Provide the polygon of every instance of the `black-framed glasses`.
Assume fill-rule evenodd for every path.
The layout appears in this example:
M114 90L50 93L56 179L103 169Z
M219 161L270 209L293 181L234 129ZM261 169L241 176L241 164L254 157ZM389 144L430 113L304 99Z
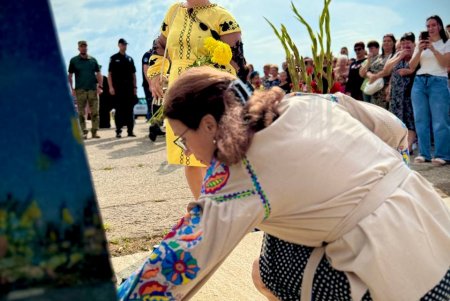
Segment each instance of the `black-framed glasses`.
M183 137L189 130L189 128L186 128L186 130L176 138L173 142L173 143L179 147L184 151L187 151L187 147L186 145L185 138Z

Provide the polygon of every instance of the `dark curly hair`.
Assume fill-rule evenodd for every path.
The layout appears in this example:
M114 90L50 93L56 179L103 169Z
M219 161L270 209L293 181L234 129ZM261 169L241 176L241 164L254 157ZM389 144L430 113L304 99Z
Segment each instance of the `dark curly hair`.
M218 124L218 131L216 135L217 146L215 157L220 161L229 165L237 163L242 159L250 146L254 133L270 125L279 115L277 106L284 96L284 92L278 88L273 88L268 91L257 91L244 106L241 101L229 86L237 77L210 67L199 67L189 69L178 78L169 89L165 96L164 113L167 118L178 120L193 130L197 130L203 117L209 113L213 116Z

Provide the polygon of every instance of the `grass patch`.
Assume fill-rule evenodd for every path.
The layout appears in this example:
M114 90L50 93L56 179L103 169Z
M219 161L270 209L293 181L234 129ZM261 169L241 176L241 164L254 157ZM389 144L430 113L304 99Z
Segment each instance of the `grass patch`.
M118 239L113 239L109 240L109 243L114 245L118 245L120 242L120 240Z
M112 239L108 241L108 245L110 253L112 257L122 256L136 253L141 252L147 252L152 250L154 245L159 244L162 239L170 230L164 230L161 234L150 236L128 238L130 237Z
M111 227L109 223L104 223L103 226L103 228L105 232L109 232L111 229Z

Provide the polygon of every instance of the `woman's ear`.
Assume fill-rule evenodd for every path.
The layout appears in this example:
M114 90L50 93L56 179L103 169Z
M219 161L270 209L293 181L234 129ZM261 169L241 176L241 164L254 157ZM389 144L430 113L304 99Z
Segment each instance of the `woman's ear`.
M202 119L200 123L200 128L202 128L205 132L210 133L214 134L212 135L214 136L217 130L218 125L215 119L211 114L206 114Z

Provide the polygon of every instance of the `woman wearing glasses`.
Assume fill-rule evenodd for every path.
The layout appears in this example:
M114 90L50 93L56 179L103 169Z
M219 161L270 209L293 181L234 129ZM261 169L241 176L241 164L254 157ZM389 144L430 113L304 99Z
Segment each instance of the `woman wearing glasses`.
M164 93L161 84L161 71L165 75L168 71L170 65L169 85L199 57L206 55L206 50L203 45L205 38L211 37L229 44L233 55L231 63L225 67L225 71L235 74L245 68L245 60L243 54L243 45L241 41L241 30L238 24L230 13L221 7L206 0L187 0L186 3L176 3L170 7L163 21L160 35L153 43L153 54L150 59L147 75L151 80L151 91L154 98L162 98ZM170 125L166 127L167 156L169 164L178 164L185 165L185 173L188 184L195 198L199 197L201 185L205 170L204 165L193 156L187 155L173 144L174 135Z
M450 162L450 95L447 83L447 69L450 65L450 42L446 34L441 18L438 16L431 16L426 20L427 31L419 37L419 43L416 48L412 58L409 64L412 72L420 63L420 67L417 71L411 94L420 155L415 158L416 163L432 162L434 166L441 166ZM431 149L431 130L433 131L434 139L434 156L432 156Z
M268 91L258 91L249 98L242 83L232 75L206 67L191 69L182 74L166 94L165 114L176 135L175 143L187 153L192 153L203 162L210 162L199 200L188 205L188 213L172 230L138 270L119 289L119 300L151 300L155 297L170 300L182 300L191 298L246 234L256 227L279 239L301 245L302 254L295 258L297 273L281 279L257 263L255 279L261 279L266 297L287 300L358 300L418 300L423 297L443 295L442 301L450 292L450 213L429 182L407 167L399 154L368 129L372 128L381 136L404 141L406 131L393 115L381 108L354 100L342 94L326 95L308 94L283 98L284 94L278 87ZM294 259L283 253L284 260L289 263Z

